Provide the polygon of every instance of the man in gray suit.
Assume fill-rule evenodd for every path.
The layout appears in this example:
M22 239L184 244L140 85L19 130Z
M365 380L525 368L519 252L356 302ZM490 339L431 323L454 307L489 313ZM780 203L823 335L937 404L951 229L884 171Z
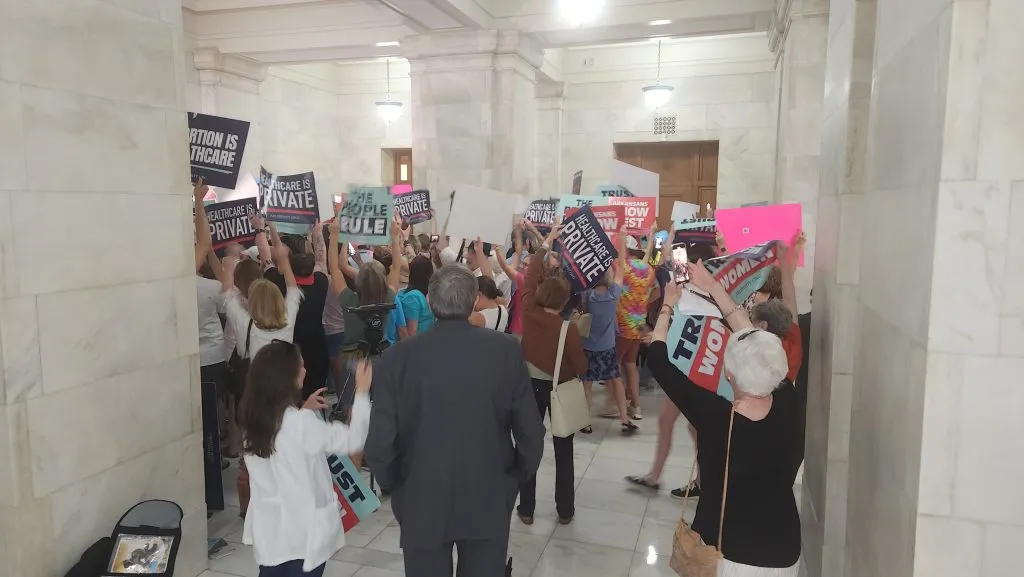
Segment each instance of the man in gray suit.
M375 365L373 380L374 399L364 457L382 489L392 494L392 506L400 526L407 577L453 576L452 548L458 548L458 576L497 577L504 575L510 524L519 486L537 472L542 457L545 429L537 410L531 383L518 341L506 334L469 324L478 293L477 279L464 265L450 264L435 273L429 285L428 302L438 321L431 329L388 349Z

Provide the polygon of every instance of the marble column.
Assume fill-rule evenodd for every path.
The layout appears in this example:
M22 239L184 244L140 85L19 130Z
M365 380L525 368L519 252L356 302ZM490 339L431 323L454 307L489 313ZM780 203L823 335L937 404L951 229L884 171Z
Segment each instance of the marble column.
M92 542L108 534L122 513L141 499L164 498L180 503L186 514L176 576L193 577L205 570L207 560L197 343L198 338L185 106L185 73L180 1L4 0L0 6L0 172L0 576L51 577L64 574Z
M819 185L825 68L829 25L828 18L828 0L780 0L773 28L771 41L781 53L779 64L780 84L776 170L775 203L798 202L803 206L803 225L808 237L804 262L813 262L816 242L815 237ZM800 310L805 311L809 306L808 293L812 283L813 267L806 266L798 270L796 281Z
M852 315L857 323L850 425L848 499L845 542L845 575L932 576L944 574L998 577L1021 574L1024 537L1024 453L1019 449L1024 427L1019 408L1024 406L1024 300L1024 169L1024 114L1019 105L1024 79L1020 64L1024 41L1017 28L1024 17L1024 5L1018 0L957 1L908 3L903 0L878 0L864 189L860 209L864 226L860 240L840 238L840 253L847 243L859 244L859 298Z
M448 193L462 183L490 188L509 193L531 195L536 186L535 159L537 106L535 99L537 72L543 61L542 49L533 37L515 31L469 30L418 35L403 41L403 56L409 59L412 90L413 158L414 180L432 191L439 218L444 219L448 205Z
M813 264L814 284L807 419L807 438L801 511L803 519L804 562L811 577L843 577L846 534L850 416L855 372L856 312L860 289L860 249L863 199L875 26L876 0L833 0L830 7L826 75L825 73L820 168L820 191L817 203L816 248Z
M562 157L562 127L565 84L561 82L544 81L537 84L537 97L536 101L537 111L536 160L537 171L536 192L542 196L559 196L570 192L571 174L567 177L563 174Z

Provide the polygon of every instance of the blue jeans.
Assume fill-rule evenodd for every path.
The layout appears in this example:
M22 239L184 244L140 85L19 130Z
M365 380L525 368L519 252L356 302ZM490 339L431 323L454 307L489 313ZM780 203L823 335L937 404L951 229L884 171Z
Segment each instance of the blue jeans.
M259 577L322 577L325 569L325 563L309 572L302 571L303 560L294 560L275 566L260 566Z

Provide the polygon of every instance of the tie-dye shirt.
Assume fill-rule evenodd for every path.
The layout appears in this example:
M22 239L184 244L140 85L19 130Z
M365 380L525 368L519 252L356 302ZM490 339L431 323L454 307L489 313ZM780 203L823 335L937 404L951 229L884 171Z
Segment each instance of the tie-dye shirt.
M641 259L628 259L623 284L625 289L620 299L617 311L618 329L618 336L625 339L638 340L642 338L641 329L646 322L648 301L650 290L655 277L653 267Z

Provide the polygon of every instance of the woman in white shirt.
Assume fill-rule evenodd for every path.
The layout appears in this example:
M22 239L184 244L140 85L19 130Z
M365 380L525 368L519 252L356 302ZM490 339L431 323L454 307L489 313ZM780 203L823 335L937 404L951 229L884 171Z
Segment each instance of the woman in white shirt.
M224 293L227 322L236 339L235 350L240 358L254 358L258 351L275 339L291 342L302 294L292 270L287 247L282 244L275 228L271 224L271 234L274 242L273 253L275 264L285 280L286 292L283 296L276 285L265 279L257 279L250 285L247 303L243 303L242 297L235 285L233 265L227 264L222 280L222 289Z
M486 276L477 277L478 285L478 296L475 311L470 317L470 323L475 326L487 328L504 333L509 322L509 311L502 303L505 298L498 288L493 278Z
M327 460L329 454L348 455L362 450L368 431L370 415L369 391L373 370L368 362L361 363L355 373L356 391L350 425L324 422L316 411L326 407L321 388L300 408L305 369L299 348L291 343L276 341L264 346L252 361L248 384L239 409L244 435L244 460L249 473L251 498L244 524L243 542L253 545L255 559L260 568L259 577L322 577L326 562L345 544L340 510Z

